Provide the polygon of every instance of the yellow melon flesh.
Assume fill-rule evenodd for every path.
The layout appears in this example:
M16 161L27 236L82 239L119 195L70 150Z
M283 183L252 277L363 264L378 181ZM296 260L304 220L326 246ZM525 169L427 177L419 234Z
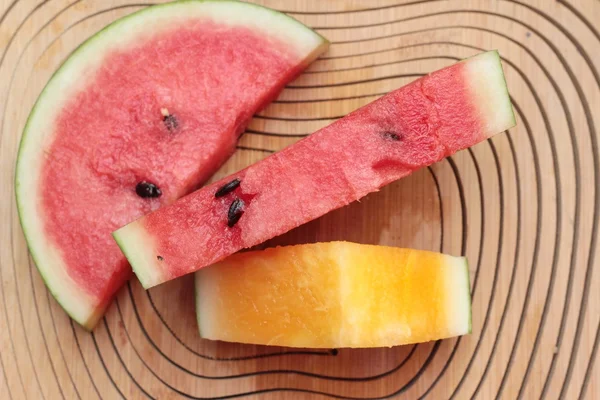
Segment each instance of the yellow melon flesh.
M471 316L468 265L466 259L431 252L342 242L331 242L283 247L236 254L214 265L202 269L196 273L196 301L198 322L201 336L208 339L279 346L321 348L344 347L381 347L428 341L471 333Z

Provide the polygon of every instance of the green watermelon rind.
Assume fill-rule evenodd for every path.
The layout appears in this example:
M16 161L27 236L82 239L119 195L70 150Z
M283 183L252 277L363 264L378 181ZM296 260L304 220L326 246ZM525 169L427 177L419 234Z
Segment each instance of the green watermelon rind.
M472 333L472 301L471 296L469 263L467 257L462 257L446 256L446 267L451 270L450 276L447 280L446 284L448 293L454 293L454 297L450 301L448 315L452 319L447 322L451 326L452 336L458 336Z
M198 273L194 273L194 302L196 313L195 311L197 324L198 329L199 337L203 338L202 329L202 325L200 315L200 299L201 299L199 290L198 285L199 287L199 281L200 277Z
M502 66L501 58L497 50L491 50L460 61L465 64L470 77L471 95L478 102L473 105L477 108L482 116L481 120L485 120L488 126L483 128L487 133L487 139L496 134L516 125L516 120L509 93L505 75ZM489 81L494 81L496 85L490 85ZM485 87L484 91L479 89Z
M134 222L128 224L128 233L124 235L122 231L118 230L112 233L113 238L132 266L154 265L155 260L152 249L156 248L150 235L144 235L142 230L136 228L142 228ZM155 286L162 278L158 268L134 268L133 271L140 282L145 289Z
M472 299L471 292L470 275L469 264L467 259L465 256L465 267L466 283L466 287L468 299L469 306L468 331L467 333L470 334L472 333Z
M60 251L52 246L44 243L45 239L36 204L37 197L35 187L42 165L43 148L39 143L47 139L49 134L41 129L34 130L43 126L54 117L53 113L72 93L65 89L65 84L73 93L77 90L69 79L75 76L84 80L84 69L91 66L92 73L105 51L117 49L125 43L135 42L139 35L131 35L132 41L122 41L124 35L134 30L138 34L157 31L156 24L148 23L148 20L165 18L167 12L172 11L170 16L189 17L187 13L176 14L179 7L184 7L185 11L210 3L213 9L239 7L236 11L227 16L229 20L221 22L237 26L241 25L262 30L268 35L277 35L279 40L289 39L290 47L298 49L299 54L305 55L303 66L307 65L328 48L329 42L320 35L288 15L254 4L233 0L181 0L174 2L157 5L140 10L111 23L79 45L51 77L35 103L25 125L18 152L15 179L15 189L17 208L21 225L33 259L47 287L58 302L72 318L85 328L91 330L103 314L107 304L97 306L97 302L92 300L70 279L61 260ZM260 20L252 19L258 14L265 18L271 18L270 24L259 24ZM211 17L207 7L200 7L198 15ZM52 265L46 260L53 259L58 263ZM308 53L299 50L313 50ZM94 310L90 315L90 309Z
M469 263L467 257L457 257L461 265L460 267L464 272L463 278L461 279L459 274L457 274L461 282L456 284L458 285L462 284L464 295L463 304L457 307L457 315L460 311L460 309L467 309L466 313L468 314L466 317L468 321L466 324L467 326L465 330L460 334L468 334L472 333L472 302L471 293L470 278Z

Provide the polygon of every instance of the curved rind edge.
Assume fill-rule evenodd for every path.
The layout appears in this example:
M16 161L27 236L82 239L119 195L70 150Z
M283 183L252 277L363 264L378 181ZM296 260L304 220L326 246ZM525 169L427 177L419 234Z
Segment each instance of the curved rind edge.
M471 93L473 107L477 108L480 119L484 125L482 126L484 137L489 138L500 132L506 131L516 125L516 121L514 112L510 98L500 56L498 50L491 50L466 59L462 61L465 67L465 78Z
M27 196L31 196L30 191L22 192L22 184L32 172L32 168L25 168L23 164L30 166L24 159L24 155L33 139L41 139L35 143L42 148L43 134L34 135L31 131L31 126L40 111L40 105L44 103L52 92L52 87L72 64L79 61L84 52L93 48L96 43L101 44L103 38L116 28L127 22L134 21L159 9L174 7L190 4L219 3L260 9L292 23L298 28L314 36L315 46L313 50L303 58L302 66L306 66L327 49L329 42L317 33L290 16L259 5L233 0L181 0L175 2L156 5L142 9L117 20L108 25L80 44L56 71L52 75L34 104L25 125L19 146L15 171L15 194L18 214L20 222L29 251L40 274L46 285L53 296L70 317L87 330L91 330L104 313L108 303L99 305L83 292L72 280L66 279L63 285L56 284L51 276L55 271L55 267L43 268L40 262L45 251L36 251L29 225L26 221L26 213L24 203ZM33 168L36 173L42 168ZM64 296L64 291L73 292ZM35 161L41 162L35 157L31 157Z
M111 234L130 264L137 278L146 290L158 284L160 280L157 276L159 273L158 265L155 265L153 253L154 245L152 242L152 236L146 232L144 229L137 220L118 230ZM148 266L154 266L154 268L148 268ZM150 257L146 256L151 253Z
M464 257L465 267L466 280L469 309L469 317L468 330L467 334L471 334L472 332L472 304L471 289L470 274L468 258Z

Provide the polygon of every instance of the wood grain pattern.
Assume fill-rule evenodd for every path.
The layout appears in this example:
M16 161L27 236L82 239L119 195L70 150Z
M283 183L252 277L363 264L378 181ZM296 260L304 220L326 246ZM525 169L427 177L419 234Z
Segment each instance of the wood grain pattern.
M252 121L233 158L217 174L222 177L260 159L387 92L429 72L486 49L500 49L518 121L518 127L389 186L360 202L335 212L272 241L277 244L341 239L435 250L470 257L473 300L473 334L463 338L388 349L307 351L208 342L198 339L193 306L192 280L186 277L145 292L134 279L120 293L94 333L87 333L70 321L46 289L29 256L15 210L13 181L16 152L26 117L42 87L67 55L83 40L113 20L152 3L132 0L0 0L0 333L0 399L226 398L307 399L345 398L374 399L396 395L405 399L524 398L600 399L600 246L598 241L600 222L600 3L596 0L375 0L371 1L313 0L262 0L263 4L287 12L316 29L332 41L331 50L285 90L280 98Z

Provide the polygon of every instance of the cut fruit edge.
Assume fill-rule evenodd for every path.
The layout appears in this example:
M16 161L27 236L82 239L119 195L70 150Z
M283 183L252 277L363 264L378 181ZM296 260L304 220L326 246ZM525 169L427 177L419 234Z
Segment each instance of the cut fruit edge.
M147 235L142 225L135 224L129 224L130 228L124 236L122 231L118 230L112 233L114 239L121 250L131 265L152 265L155 261L153 258L153 252L149 250L156 248L151 235ZM135 268L134 272L137 278L145 289L152 287L162 282L162 277L158 268Z
M445 314L451 319L447 320L449 335L431 340L445 339L472 333L472 308L469 264L467 258L446 255L445 259L446 263L444 270L446 292L454 294L453 301L445 306L450 311ZM212 340L224 340L213 333L220 330L212 325L211 321L215 321L215 315L211 310L210 301L218 301L218 296L223 295L211 280L211 276L217 271L199 270L194 275L194 300L196 308L196 317L199 335L202 338ZM365 346L331 346L338 348L365 348ZM249 341L243 343L263 345L266 343ZM340 295L340 303L343 309L344 302L341 290ZM339 278L346 281L347 277L342 272ZM350 242L332 242L332 244L344 244ZM398 345L410 344L414 342L398 343ZM210 278L202 279L203 275ZM330 348L323 346L322 348Z
M468 259L465 257L453 257L454 263L453 267L455 270L452 275L453 279L448 279L447 286L449 291L454 291L458 294L454 299L454 304L450 308L457 311L457 317L454 321L453 336L458 336L472 333L472 309L471 296L470 275ZM462 290L458 290L455 288L462 288Z
M487 139L516 125L516 121L510 98L501 62L500 56L497 50L492 50L474 56L462 61L465 65L467 80L473 101L473 105L478 111L480 121L485 121L485 125L483 128Z
M194 18L212 20L231 26L241 26L265 32L266 42L272 37L296 50L298 55L297 67L300 72L328 48L329 42L320 35L290 16L258 5L232 0L184 0L176 2L156 5L133 13L110 24L81 44L59 68L50 79L36 101L26 123L19 147L15 178L15 193L20 222L32 257L45 283L58 302L73 319L87 329L91 330L106 308L108 300L102 304L79 287L69 275L59 249L48 242L45 235L38 191L45 149L51 139L52 130L47 128L55 119L65 103L76 93L95 72L102 62L104 54L124 48L129 44L143 39L143 35L155 35L158 29L177 27L180 21Z

